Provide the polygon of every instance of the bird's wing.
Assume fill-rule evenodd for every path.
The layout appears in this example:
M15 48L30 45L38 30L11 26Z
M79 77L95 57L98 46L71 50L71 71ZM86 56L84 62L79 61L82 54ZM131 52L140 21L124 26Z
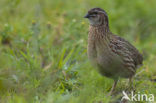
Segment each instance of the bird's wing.
M118 36L114 35L112 35L112 37L110 41L110 47L112 51L121 57L123 61L125 66L133 68L133 70L130 70L134 72L137 67L137 66L142 64L143 58L142 56L136 48L127 41L124 39Z

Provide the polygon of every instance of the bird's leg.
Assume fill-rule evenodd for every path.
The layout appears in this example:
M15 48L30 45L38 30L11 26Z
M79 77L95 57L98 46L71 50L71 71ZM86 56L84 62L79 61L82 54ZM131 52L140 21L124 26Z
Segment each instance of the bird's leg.
M112 94L114 91L116 87L118 80L114 80L114 83L109 94L109 95L113 95Z
M128 85L129 83L131 87L132 84L132 80L133 82L132 77L130 77L129 80Z
M133 89L133 77L130 77L128 82L130 90L131 89Z

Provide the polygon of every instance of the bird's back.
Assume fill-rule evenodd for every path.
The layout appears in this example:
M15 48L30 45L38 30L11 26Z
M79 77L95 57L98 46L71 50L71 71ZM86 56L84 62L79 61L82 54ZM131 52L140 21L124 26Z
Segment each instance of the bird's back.
M129 59L130 57L133 61L134 66L135 64L135 68L137 68L137 66L142 65L143 59L143 57L135 47L126 40L116 35L112 34L110 40L110 45L113 44L116 49L116 53L121 50L123 52L127 53L127 54L124 55L124 54L123 55L125 56L126 59L126 56L125 55L128 55L130 56ZM123 54L118 54L121 55L122 57L122 55ZM120 47L121 46L123 47Z

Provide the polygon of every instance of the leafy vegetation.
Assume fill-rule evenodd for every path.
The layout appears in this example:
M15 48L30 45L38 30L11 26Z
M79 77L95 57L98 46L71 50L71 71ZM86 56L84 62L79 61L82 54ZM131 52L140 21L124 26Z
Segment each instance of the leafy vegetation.
M90 0L37 0L0 0L0 73L0 102L3 103L109 103L112 101L119 101L122 94L120 93L127 88L127 80L122 78L117 87L117 91L116 95L112 97L108 95L113 82L110 78L103 77L94 69L88 61L86 50L87 48L88 21L83 18L86 12L91 8L96 7L100 7L106 10L109 16L110 28L113 32L125 38L138 48L144 56L144 65L137 71L137 75L134 79L134 84L136 92L156 95L156 33L156 15L155 11L156 7L156 0L100 0L96 1Z

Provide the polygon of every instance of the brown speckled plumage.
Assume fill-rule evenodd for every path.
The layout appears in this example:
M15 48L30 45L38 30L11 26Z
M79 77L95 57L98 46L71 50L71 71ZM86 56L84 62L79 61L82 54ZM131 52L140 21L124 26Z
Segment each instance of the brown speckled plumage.
M89 10L87 15L86 18L88 18L90 21L89 33L88 38L88 56L91 61L98 66L98 69L101 74L108 77L112 78L116 81L117 81L119 77L127 78L131 78L135 75L137 67L142 64L143 58L136 48L127 41L124 39L116 35L115 35L109 30L108 17L105 11L99 8L94 8L90 10ZM115 83L114 88L116 84L117 83ZM114 89L113 87L112 91Z

